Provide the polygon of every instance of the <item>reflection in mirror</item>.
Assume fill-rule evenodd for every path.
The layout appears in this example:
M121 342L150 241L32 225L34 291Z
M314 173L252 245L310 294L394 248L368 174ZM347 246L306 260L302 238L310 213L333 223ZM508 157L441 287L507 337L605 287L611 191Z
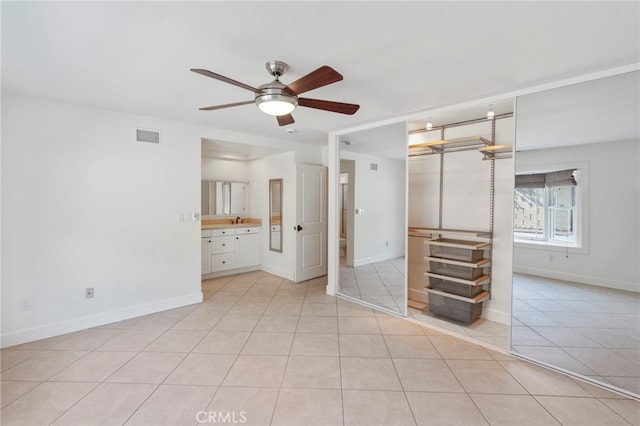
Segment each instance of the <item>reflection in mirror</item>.
M282 234L281 230L282 218L282 187L283 179L271 179L269 182L269 224L270 228L269 245L269 250L282 253Z
M638 194L640 190L639 72L632 72L520 97L517 101L514 213L514 237L512 351L520 355L612 387L638 397L640 393L640 271L637 264L640 254L640 212Z
M246 193L246 182L215 181L201 181L201 215L223 215L244 216L246 213L245 205Z
M341 135L340 154L339 207L340 229L339 241L340 265L339 294L371 304L396 313L406 315L406 262L405 258L406 236L406 163L407 159L406 124L402 123Z

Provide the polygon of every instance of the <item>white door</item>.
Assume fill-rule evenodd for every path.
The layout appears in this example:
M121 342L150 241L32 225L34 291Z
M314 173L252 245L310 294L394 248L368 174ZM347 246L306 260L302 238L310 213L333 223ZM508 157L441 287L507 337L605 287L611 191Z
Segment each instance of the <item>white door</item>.
M296 244L296 260L295 283L327 274L327 176L326 167L314 165L300 164L297 167L297 224L293 231L297 233Z

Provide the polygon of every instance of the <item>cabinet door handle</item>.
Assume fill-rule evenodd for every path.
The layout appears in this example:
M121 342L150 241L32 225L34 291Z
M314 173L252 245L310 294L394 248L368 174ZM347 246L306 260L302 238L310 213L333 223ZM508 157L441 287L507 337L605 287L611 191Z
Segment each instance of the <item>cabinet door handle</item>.
M211 243L211 240L207 241L210 243Z
M239 239L239 237L236 237L236 239Z

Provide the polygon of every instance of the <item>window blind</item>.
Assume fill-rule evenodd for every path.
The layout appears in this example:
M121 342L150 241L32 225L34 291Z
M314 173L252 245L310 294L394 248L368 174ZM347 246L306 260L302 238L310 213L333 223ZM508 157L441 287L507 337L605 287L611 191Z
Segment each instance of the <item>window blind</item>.
M577 182L574 176L575 169L569 169L565 170L562 170L546 173L523 174L515 176L515 188L537 188L552 187L577 185Z

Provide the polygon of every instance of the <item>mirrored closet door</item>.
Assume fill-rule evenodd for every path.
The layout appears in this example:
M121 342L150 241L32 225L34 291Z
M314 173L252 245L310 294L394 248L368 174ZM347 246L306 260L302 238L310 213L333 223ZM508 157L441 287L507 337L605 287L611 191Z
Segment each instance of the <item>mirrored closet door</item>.
M631 72L519 97L517 103L514 210L514 237L512 351L517 354L638 396L640 392L640 220L639 197L640 189L639 72Z
M338 294L370 304L397 314L406 315L407 298L406 293L406 185L407 139L406 123L395 124L341 135L339 151L340 155L339 204L339 285Z

